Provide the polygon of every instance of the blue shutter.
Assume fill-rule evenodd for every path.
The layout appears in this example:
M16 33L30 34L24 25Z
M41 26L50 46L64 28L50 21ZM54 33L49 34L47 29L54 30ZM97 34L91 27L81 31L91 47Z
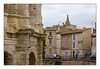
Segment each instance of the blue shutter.
M75 34L73 34L73 40L75 40Z
M68 43L66 43L66 48L68 48Z
M65 52L65 59L69 58L68 57L68 52Z
M73 48L75 48L75 42L73 42Z
M66 40L68 40L68 36L66 36Z

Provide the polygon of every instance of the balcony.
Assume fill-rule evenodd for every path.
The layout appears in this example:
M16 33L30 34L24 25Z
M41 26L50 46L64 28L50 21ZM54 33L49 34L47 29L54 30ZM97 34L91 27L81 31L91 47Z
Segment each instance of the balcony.
M69 48L63 47L61 47L61 50L69 50Z
M48 36L48 39L52 39L54 37L52 36Z

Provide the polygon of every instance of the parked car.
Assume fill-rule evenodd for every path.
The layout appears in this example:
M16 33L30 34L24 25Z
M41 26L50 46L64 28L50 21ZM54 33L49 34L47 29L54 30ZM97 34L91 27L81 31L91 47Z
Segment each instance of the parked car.
M88 53L84 55L81 59L91 58L90 57L91 53Z
M56 59L60 59L61 57L58 55L56 55Z
M90 54L90 59L96 60L96 52L92 52L91 56Z
M58 59L62 58L58 55L53 54L53 55L50 56L50 59Z

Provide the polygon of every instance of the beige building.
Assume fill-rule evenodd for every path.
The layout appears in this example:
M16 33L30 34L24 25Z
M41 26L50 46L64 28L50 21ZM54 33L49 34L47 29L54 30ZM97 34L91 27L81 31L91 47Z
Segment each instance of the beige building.
M56 54L56 34L57 28L51 27L46 27L46 31L45 29L47 36L46 37L46 41L45 54L45 58L49 58L52 57L53 54Z
M62 37L61 40L62 42L61 53L62 58L74 57L72 58L76 57L76 53L78 56L85 55L86 53L90 53L91 51L91 28L86 28L73 30L69 29L65 28L67 29L62 29L61 32L62 30L61 37Z
M43 42L42 44L44 37L45 39L45 34L43 34L42 28L43 24L42 24L41 7L43 5L39 4L4 4L4 65L41 65L43 63L42 58L42 50Z
M61 32L63 32L59 30L68 28L73 30L77 29L77 26L76 25L72 25L70 22L68 15L67 14L67 18L65 23L63 23L63 26L58 24L59 25L53 25L53 27L46 27L46 35L47 33L46 39L46 43L47 47L45 49L45 56L46 58L50 58L50 56L54 55L52 54L56 54L60 56L61 56L61 44L62 44L61 40L62 36L61 38ZM51 36L49 39L50 34ZM49 44L52 43L52 45ZM51 37L52 37L52 38L51 39Z

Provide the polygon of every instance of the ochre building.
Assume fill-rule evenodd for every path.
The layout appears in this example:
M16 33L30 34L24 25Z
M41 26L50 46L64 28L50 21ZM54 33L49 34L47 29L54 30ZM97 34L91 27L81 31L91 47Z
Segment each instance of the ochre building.
M62 31L61 36L62 37L61 40L62 41L61 54L62 58L67 59L73 57L71 58L82 57L86 54L90 53L91 51L91 28L85 28L85 27L81 29L72 30L67 28L65 29L60 30Z

